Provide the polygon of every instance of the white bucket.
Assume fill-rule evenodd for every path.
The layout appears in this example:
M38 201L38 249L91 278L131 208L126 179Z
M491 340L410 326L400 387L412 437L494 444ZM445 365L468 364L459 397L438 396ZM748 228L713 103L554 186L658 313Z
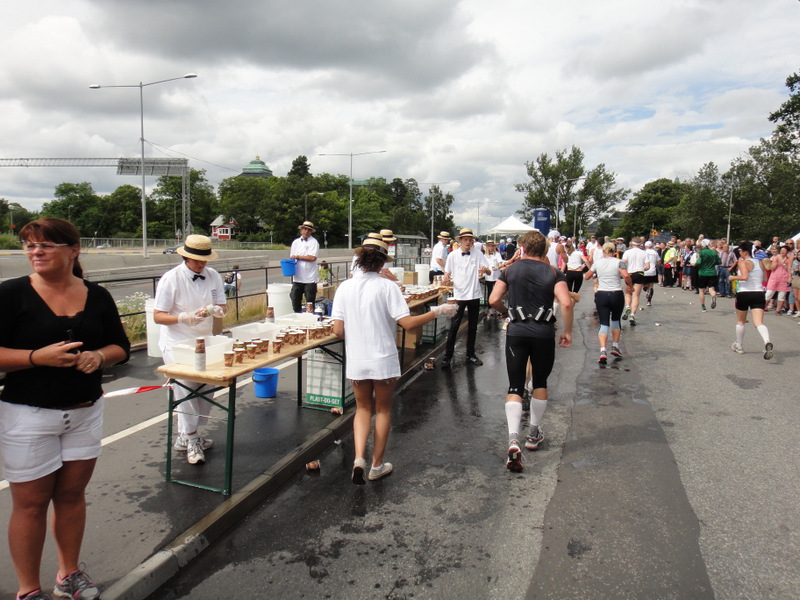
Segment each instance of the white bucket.
M415 270L418 274L417 285L429 285L429 280L430 264L415 264Z
M278 283L270 283L267 292L268 299L267 306L272 306L275 310L275 317L288 314L293 312L290 294L292 288L292 284Z
M402 267L392 267L388 270L402 283L404 279L404 268Z
M162 353L159 346L160 336L162 326L155 323L153 315L155 300L154 298L149 298L145 300L146 325L147 349L147 353L149 357L162 357Z

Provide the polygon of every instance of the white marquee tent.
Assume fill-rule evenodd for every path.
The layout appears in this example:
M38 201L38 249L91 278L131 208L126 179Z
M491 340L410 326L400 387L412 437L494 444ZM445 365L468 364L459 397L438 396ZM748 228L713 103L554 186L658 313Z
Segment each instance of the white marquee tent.
M505 234L518 235L523 234L535 228L520 221L519 219L514 216L510 216L503 221L498 225L488 231L487 234Z

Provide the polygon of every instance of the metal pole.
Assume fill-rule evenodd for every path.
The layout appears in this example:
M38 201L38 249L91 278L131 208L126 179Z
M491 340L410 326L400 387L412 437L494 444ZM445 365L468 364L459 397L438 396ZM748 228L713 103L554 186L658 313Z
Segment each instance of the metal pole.
M729 200L729 210L727 230L726 239L728 244L731 244L731 240L730 236L731 232L731 222L732 204L733 190L733 186L731 185L730 195Z
M349 215L348 238L348 249L352 251L352 227L353 205L353 154L351 151L350 156L350 173L349 196Z
M141 144L141 162L142 180L141 199L142 207L143 251L143 258L148 259L147 238L147 226L146 203L146 192L145 188L146 184L145 167L144 131L143 102L143 89L144 85L142 81L139 83L140 95L140 116L141 136L140 140Z

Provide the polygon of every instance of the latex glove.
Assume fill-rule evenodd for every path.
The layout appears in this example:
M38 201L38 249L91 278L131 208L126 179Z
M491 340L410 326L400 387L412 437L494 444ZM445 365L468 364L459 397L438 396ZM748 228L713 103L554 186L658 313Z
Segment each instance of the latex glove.
M204 307L193 312L183 312L178 315L178 323L192 327L198 324L203 321L206 317L206 308Z
M227 311L227 309L223 307L215 304L212 311L213 317L218 318L222 318L226 315Z
M440 317L447 317L452 318L457 313L458 309L458 305L454 303L449 305L449 304L444 304L435 306L431 308L431 312L435 314L437 318Z

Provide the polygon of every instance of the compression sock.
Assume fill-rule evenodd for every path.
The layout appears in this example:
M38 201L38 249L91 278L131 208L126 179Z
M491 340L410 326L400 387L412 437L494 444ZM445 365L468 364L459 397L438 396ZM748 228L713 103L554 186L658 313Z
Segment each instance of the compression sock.
M547 406L547 400L532 398L531 401L531 417L530 421L532 426L538 426L541 422L542 417L545 413Z
M737 323L736 328L736 337L737 343L739 347L743 347L743 341L745 330L745 325L741 325Z
M507 401L505 404L505 410L507 419L509 435L519 434L523 410L521 402L513 401Z
M765 344L770 341L769 336L768 328L764 325L763 324L755 328L757 329L757 330L761 336Z

